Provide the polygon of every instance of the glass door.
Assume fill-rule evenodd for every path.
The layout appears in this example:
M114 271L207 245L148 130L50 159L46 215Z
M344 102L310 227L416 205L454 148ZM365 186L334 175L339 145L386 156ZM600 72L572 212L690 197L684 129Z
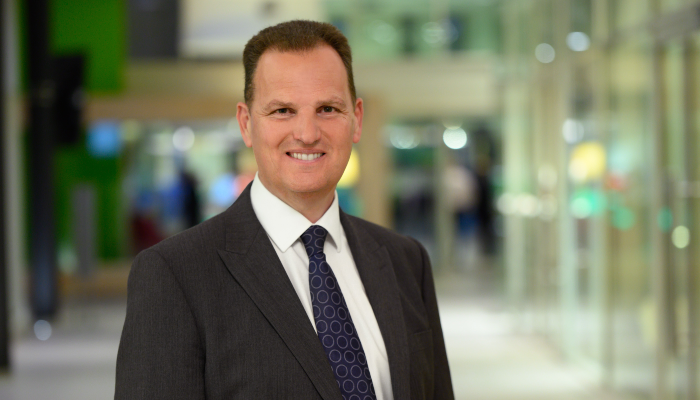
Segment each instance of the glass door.
M689 241L687 253L688 261L689 280L692 284L688 295L690 307L689 312L690 319L689 328L689 371L691 378L689 385L690 398L695 399L700 398L700 369L699 365L700 349L700 71L700 32L696 32L687 41L686 70L687 101L686 108L689 112L685 119L687 123L687 137L686 148L689 152L687 163L688 184L687 199L687 220L689 224Z
M651 225L648 216L652 206L648 183L654 167L649 158L650 143L653 133L653 86L649 78L652 74L652 44L649 37L641 34L617 44L610 50L610 88L609 97L610 111L606 144L608 159L607 198L608 220L610 224L609 239L610 254L609 265L611 269L609 273L612 353L610 363L611 376L609 380L615 389L636 395L644 399L650 399L654 390L656 326L655 305L652 284L652 261L649 253Z
M694 400L698 398L698 348L700 331L698 327L700 304L698 293L700 286L699 242L700 224L698 201L700 197L699 162L700 153L698 131L698 100L700 93L697 78L699 33L674 38L663 43L660 49L657 76L659 84L659 134L661 179L663 192L661 206L655 216L657 227L661 232L664 254L662 279L665 287L660 291L660 338L660 360L657 381L660 386L658 394L669 400Z
M661 91L659 104L660 108L660 162L663 186L662 207L657 212L656 222L663 235L663 246L666 250L664 264L667 297L659 300L664 303L665 316L660 320L667 330L660 345L665 346L668 361L666 365L665 382L669 399L689 399L689 382L692 377L690 373L689 334L689 293L692 287L687 252L689 234L687 201L683 192L688 181L685 116L685 41L681 38L665 42L659 55Z

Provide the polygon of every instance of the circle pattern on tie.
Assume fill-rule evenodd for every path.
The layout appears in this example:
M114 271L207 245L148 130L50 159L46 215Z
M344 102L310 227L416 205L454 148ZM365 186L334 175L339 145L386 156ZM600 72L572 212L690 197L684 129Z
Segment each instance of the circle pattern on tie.
M346 303L331 267L327 262L323 247L328 233L323 227L313 225L301 237L309 259L309 279L314 318L320 342L325 351L343 397L349 399L376 400L374 389L365 354L348 310Z

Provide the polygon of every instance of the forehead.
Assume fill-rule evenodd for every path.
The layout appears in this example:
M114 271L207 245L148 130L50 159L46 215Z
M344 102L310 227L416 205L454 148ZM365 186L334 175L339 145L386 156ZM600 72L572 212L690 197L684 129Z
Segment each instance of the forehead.
M346 69L338 53L331 47L327 45L320 45L308 51L292 51L266 50L260 58L253 79L255 90L254 101L272 95L277 95L281 92L286 92L297 95L310 92L333 92L337 95L349 96L349 86Z

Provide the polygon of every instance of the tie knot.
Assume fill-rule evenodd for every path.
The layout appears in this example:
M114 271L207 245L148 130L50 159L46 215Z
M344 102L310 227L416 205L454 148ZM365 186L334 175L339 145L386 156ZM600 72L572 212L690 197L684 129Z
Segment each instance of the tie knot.
M301 236L301 239L306 249L307 253L309 257L319 253L323 253L323 249L325 240L327 235L327 231L323 227L315 225L311 225Z

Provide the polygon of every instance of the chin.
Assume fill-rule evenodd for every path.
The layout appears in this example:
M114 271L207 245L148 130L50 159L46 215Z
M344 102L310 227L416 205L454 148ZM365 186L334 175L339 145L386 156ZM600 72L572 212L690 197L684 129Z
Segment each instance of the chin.
M295 193L302 194L311 194L321 192L327 189L327 186L315 184L311 185L295 185L289 187L290 191Z
M290 191L301 194L304 193L308 193L308 194L321 192L334 189L335 185L330 184L328 181L324 181L314 180L316 181L304 182L297 182L291 183L287 186Z

